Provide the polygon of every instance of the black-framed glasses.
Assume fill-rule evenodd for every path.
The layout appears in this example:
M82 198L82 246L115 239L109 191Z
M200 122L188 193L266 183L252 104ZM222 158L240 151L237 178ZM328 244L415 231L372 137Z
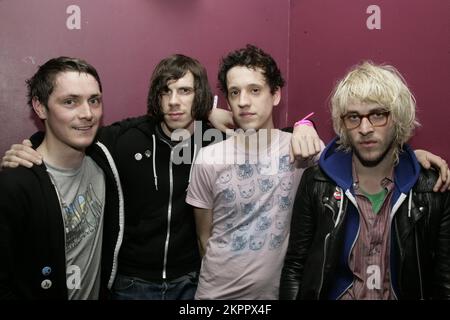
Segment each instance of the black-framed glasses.
M346 128L346 129L351 130L359 127L361 123L363 118L367 118L370 123L373 127L377 127L386 126L390 111L382 110L374 110L365 115L361 115L355 112L351 112L346 114L341 117Z

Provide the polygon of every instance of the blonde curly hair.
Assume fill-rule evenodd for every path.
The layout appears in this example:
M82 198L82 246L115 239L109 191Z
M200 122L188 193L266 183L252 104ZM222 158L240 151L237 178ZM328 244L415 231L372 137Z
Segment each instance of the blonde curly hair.
M394 160L398 163L398 157L403 145L412 135L415 128L420 125L416 118L416 100L407 86L406 82L402 76L395 67L388 65L377 65L369 61L365 61L351 69L344 78L339 81L332 92L331 99L331 112L334 130L339 137L340 150L350 151L351 147L347 129L345 127L341 117L347 113L347 109L350 104L359 103L376 103L389 111L394 125L394 144L396 147L394 151Z

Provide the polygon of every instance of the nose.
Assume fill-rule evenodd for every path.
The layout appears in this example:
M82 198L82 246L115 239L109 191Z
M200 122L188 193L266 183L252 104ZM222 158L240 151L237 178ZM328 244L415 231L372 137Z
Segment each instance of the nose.
M81 105L79 106L80 114L79 112L79 117L83 119L91 120L93 117L93 113L90 105L88 101L86 101Z
M367 117L363 117L361 120L361 123L358 129L360 133L361 134L365 136L373 132L374 130L374 128Z
M241 91L241 93L239 95L239 99L238 104L240 108L242 108L246 107L250 105L250 101L248 96L246 92L245 91Z
M178 96L176 90L174 90L170 93L169 98L169 104L170 106L174 106L179 104L179 101Z

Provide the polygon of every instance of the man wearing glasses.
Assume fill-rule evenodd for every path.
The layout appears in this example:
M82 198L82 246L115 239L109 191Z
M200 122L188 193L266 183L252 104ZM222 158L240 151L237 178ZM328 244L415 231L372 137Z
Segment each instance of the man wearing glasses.
M418 123L415 118L415 100L398 71L390 66L379 66L366 62L357 66L340 81L334 90L331 102L333 125L338 137L327 146L322 155L318 165L305 171L294 204L289 245L281 277L280 299L425 299L450 297L450 192L434 193L432 187L437 178L436 172L420 168L415 155L406 143Z

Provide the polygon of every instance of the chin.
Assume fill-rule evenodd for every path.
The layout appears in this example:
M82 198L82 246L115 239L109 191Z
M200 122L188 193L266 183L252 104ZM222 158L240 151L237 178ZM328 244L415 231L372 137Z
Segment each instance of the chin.
M91 138L79 139L76 141L72 141L74 142L70 145L74 148L78 150L83 150L87 148L94 143L94 137Z
M373 167L379 164L383 159L385 155L380 152L373 153L373 152L369 154L365 154L360 152L357 152L356 154L362 164L367 167Z

